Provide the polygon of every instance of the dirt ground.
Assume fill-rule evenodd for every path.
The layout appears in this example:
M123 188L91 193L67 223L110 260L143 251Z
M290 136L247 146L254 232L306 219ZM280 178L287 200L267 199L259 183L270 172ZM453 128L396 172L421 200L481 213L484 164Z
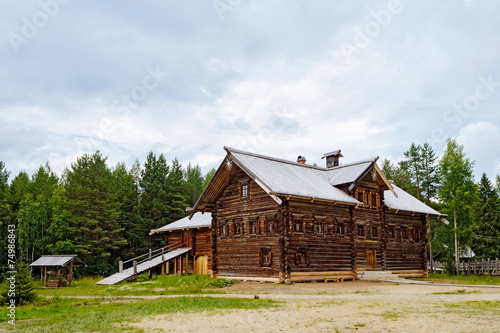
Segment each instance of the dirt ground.
M163 315L145 319L134 325L149 332L322 332L500 332L500 288L480 288L476 287L400 284L395 283L360 281L337 283L298 283L290 285L281 285L269 283L243 282L224 289L230 295L221 295L221 297L235 296L264 299L269 298L279 301L281 306L269 309L221 311L213 311L189 315L185 314Z

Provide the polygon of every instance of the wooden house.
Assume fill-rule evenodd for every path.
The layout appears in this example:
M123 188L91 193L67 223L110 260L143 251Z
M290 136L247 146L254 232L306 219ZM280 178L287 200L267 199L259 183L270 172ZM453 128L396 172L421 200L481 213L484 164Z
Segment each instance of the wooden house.
M239 279L281 282L342 280L359 278L367 271L390 271L401 276L426 276L426 216L442 217L441 214L389 182L376 164L377 158L341 165L338 160L342 156L340 150L325 154L326 168L304 164L306 159L300 156L297 162L284 160L237 150L225 147L227 154L211 181L194 206L192 216L197 212L211 217L210 226L196 231L174 232L166 238L168 243L178 240L191 242L198 254L207 256L208 272L214 276Z

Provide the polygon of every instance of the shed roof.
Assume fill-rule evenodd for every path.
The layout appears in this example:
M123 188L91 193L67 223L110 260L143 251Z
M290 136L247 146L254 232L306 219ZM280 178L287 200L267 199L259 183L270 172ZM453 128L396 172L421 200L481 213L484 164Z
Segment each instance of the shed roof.
M411 195L400 188L393 184L393 187L397 195L397 197L390 191L384 191L384 204L388 207L393 210L398 210L417 213L427 214L435 216L447 216L444 214L442 214L427 205Z
M73 262L77 266L82 265L86 267L86 264L75 255L44 255L29 265L31 267L37 267L60 266L65 266Z
M161 232L177 230L188 229L194 229L207 227L211 226L212 219L211 214L207 213L205 214L198 212L193 215L190 220L188 216L181 219L168 224L162 227L157 229L151 230L150 235Z

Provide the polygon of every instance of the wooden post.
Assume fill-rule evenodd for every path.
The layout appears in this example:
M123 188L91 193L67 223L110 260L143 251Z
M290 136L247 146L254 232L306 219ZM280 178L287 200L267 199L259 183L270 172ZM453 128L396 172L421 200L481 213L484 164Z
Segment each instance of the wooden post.
M166 274L169 275L170 271L170 262L169 260L166 264Z
M152 251L153 250L149 249L149 260L151 260L152 256Z
M135 259L133 262L133 267L134 275L137 275L137 262Z
M119 262L119 273L122 273L123 271L123 262L121 259Z
M72 283L73 271L73 260L70 264L70 267L68 279L68 284L71 288Z
M44 287L47 288L48 286L48 279L47 272L47 268L45 265L44 270Z
M148 274L149 272L149 279L153 278L152 277L152 269L149 269Z
M174 275L177 275L178 274L177 265L178 258L175 258L174 261Z
M164 248L162 248L162 263L164 260Z
M161 269L161 275L164 276L165 274L165 266L162 262Z

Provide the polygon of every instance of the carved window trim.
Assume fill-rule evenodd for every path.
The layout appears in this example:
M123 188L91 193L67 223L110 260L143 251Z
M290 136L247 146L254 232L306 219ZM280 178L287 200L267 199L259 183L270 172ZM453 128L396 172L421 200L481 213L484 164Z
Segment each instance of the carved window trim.
M314 230L314 235L317 236L325 236L325 221L321 220L314 220L313 225Z
M226 220L222 220L219 225L219 237L222 238L227 238L229 235L228 221Z
M262 267L272 267L272 263L273 255L271 247L260 247L259 252L259 265Z
M297 247L296 250L295 258L295 262L296 266L301 267L309 267L310 265L310 254L308 248L304 247Z
M293 221L292 228L293 228L292 232L295 234L304 234L304 223L303 216L293 216Z

